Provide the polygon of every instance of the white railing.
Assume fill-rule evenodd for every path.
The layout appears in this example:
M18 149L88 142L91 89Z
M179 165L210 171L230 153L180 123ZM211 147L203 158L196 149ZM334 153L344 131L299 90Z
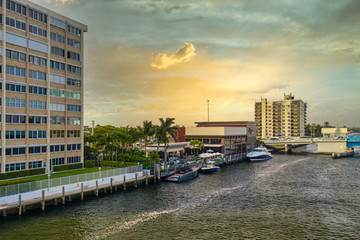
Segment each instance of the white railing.
M142 165L137 165L139 166L134 166L130 167L113 169L109 170L90 173L57 178L43 180L24 183L12 185L4 186L0 186L0 197L3 197L28 192L60 186L93 180L110 177L120 175L125 175L125 174L138 172L143 170Z

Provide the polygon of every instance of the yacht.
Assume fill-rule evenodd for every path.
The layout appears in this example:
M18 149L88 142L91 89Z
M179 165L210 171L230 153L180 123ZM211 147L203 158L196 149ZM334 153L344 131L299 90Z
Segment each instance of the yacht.
M252 152L249 153L245 156L251 161L263 161L271 159L273 157L271 153L264 147L256 147L258 148L254 148Z

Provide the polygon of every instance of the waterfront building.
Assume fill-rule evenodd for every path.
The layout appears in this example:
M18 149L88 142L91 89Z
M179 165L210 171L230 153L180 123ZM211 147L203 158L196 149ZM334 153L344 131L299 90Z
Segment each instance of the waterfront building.
M306 103L300 99L295 99L292 94L284 94L284 100L278 100L272 101L262 97L260 101L255 102L255 120L257 129L256 132L257 137L265 138L278 137L304 137L305 133L306 115L307 103Z
M212 150L215 152L219 152L227 155L245 153L252 150L256 145L256 127L255 122L249 121L222 121L220 122L196 122L196 127L186 127L185 132L186 137L186 141L189 142L192 140L199 140L203 142L204 146L203 151Z
M348 132L348 129L346 128L321 128L321 131L323 138L328 139L332 139L336 138L341 137L345 138Z
M1 143L1 157L0 173L39 168L45 168L48 173L53 166L83 162L83 130L84 66L84 32L87 32L87 26L60 14L26 0L0 0L0 11L1 15L0 30L0 57L1 61L0 70L1 77L0 86L1 97L0 101L1 115L0 119Z

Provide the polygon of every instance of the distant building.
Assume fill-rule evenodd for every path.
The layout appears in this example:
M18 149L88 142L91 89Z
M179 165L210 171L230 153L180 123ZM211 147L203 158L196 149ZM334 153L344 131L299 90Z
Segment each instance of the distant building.
M256 127L255 122L245 121L225 121L221 122L196 122L196 127L185 127L186 142L190 142L192 140L199 140L204 143L204 147L203 151L209 150L213 150L215 152L220 152L226 155L236 154L248 152L254 148L256 144Z
M299 99L295 99L292 94L284 94L284 100L269 101L265 98L263 98L259 101L255 102L255 119L257 130L257 137L265 138L270 137L277 137L281 136L286 137L304 137L305 133L306 115L307 103Z
M346 128L322 128L321 131L323 138L328 138L326 139L332 138L345 137L347 135L348 131L348 129Z

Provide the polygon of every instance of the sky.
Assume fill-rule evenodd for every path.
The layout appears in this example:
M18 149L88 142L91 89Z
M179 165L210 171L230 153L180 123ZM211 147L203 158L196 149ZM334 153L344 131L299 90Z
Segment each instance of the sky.
M177 125L190 126L199 121L207 121L207 100L209 100L210 121L254 121L254 103L262 97L271 100L283 99L283 93L291 93L307 103L307 123L322 123L326 121L335 126L360 126L360 1L354 0L331 1L327 0L210 0L187 1L159 0L34 0L32 1L87 25L89 29L85 36L84 70L85 82L85 125L90 125L92 120L101 125L130 126L142 125L143 120L152 120L154 124L159 124L158 118L174 117Z

